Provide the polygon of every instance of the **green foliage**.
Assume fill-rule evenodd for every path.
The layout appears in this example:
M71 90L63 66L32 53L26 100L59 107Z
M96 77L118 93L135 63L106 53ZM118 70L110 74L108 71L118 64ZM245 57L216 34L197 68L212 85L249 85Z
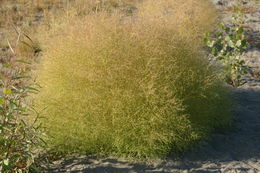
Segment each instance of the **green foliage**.
M25 99L29 94L38 90L30 86L23 85L21 79L24 78L22 75L23 74L20 66L16 66L13 64L9 65L8 69L1 69L6 72L1 74L0 85L1 90L2 90L0 98L0 172L9 173L26 171L31 164L33 163L34 159L34 152L35 146L39 145L40 141L39 136L38 138L39 127L35 126L36 120L29 124L28 118L33 112L26 104ZM7 73L8 70L13 72ZM20 63L24 61L18 60Z
M248 69L245 65L245 62L241 58L247 47L247 42L245 38L244 30L243 25L244 24L243 13L238 12L233 15L232 20L232 25L230 26L223 23L219 24L219 30L212 36L208 33L205 38L206 45L211 49L211 55L213 58L222 62L224 66L224 71L223 73L227 82L236 87L242 85L241 76L248 73Z
M118 14L99 13L82 17L74 17L59 26L46 32L52 36L45 36L42 41L44 55L36 72L38 82L42 87L41 92L32 99L38 110L45 109L44 117L41 121L45 127L50 138L46 139L48 145L53 152L60 154L82 153L95 154L105 154L139 158L152 158L165 156L172 152L180 152L192 147L198 140L207 138L211 132L217 128L222 128L230 123L228 93L226 89L218 79L216 68L210 65L201 50L201 35L210 24L208 17L212 15L212 11L203 11L205 3L197 3L203 5L193 8L198 1L189 0L185 2L181 1L147 1L143 7L139 7L139 13L133 18L126 17ZM182 17L182 21L174 20ZM164 13L167 7L167 14ZM201 22L205 20L209 23Z

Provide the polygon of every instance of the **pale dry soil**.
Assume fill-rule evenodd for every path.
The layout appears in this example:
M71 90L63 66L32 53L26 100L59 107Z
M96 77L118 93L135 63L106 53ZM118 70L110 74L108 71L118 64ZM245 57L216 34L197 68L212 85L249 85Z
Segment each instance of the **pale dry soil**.
M47 168L45 172L67 172L102 173L139 173L143 172L150 173L154 172L161 173L179 172L186 173L217 173L221 172L226 173L260 173L260 72L260 6L253 2L244 1L244 5L250 7L254 7L255 11L246 14L247 35L250 37L250 44L251 44L244 57L247 63L251 68L251 72L245 79L247 83L236 89L234 87L232 95L235 103L235 107L233 111L234 115L234 129L225 133L220 133L214 134L211 140L204 143L201 147L194 151L177 158L175 157L163 160L156 161L152 164L130 163L123 159L113 158L107 158L103 159L92 157L92 158L83 156L60 160L53 163ZM233 5L234 1L230 0L212 0L220 10ZM223 17L225 21L229 21L231 13L224 13Z

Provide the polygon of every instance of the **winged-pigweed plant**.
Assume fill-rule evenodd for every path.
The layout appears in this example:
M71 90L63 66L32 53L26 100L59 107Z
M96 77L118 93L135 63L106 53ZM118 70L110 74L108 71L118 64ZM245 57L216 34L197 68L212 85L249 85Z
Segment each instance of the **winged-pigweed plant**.
M28 63L21 60L17 60L18 65L13 64L9 65L5 64L5 69L1 69L2 73L1 72L0 85L1 90L0 103L0 172L8 173L19 172L27 172L28 168L34 161L34 155L35 147L40 144L42 140L38 137L39 131L40 126L36 125L38 117L32 122L29 122L29 116L37 112L33 109L27 106L25 99L30 93L34 93L38 91L38 90L30 85L25 85L23 79L29 77L23 76L23 72L22 67L19 63Z
M223 23L220 24L217 32L212 36L211 34L207 33L204 41L211 50L211 55L210 55L213 59L221 61L224 67L223 75L226 81L233 86L237 87L243 84L241 79L242 75L248 74L248 69L245 65L245 62L241 58L245 51L247 47L247 42L245 38L244 30L243 26L244 22L243 14L238 11L237 13L233 14L232 19L232 23L230 26Z
M33 99L38 110L46 108L43 114L45 118L41 120L50 138L46 139L48 146L56 154L101 154L142 159L154 158L167 156L170 152L180 152L193 146L196 141L207 138L211 132L230 123L229 108L226 89L219 80L215 68L209 66L209 62L202 52L203 42L200 37L209 29L215 18L215 13L210 3L206 0L170 0L148 0L136 5L137 11L130 17L119 12L98 12L83 16L72 16L58 26L56 21L42 32L38 38L43 46L43 56L36 71L37 81L42 87L40 92Z

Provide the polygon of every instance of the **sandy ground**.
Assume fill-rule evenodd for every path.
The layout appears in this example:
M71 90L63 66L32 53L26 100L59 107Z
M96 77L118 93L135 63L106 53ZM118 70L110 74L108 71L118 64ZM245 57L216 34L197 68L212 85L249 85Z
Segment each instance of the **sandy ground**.
M254 7L254 11L246 15L246 24L248 27L247 33L251 40L251 45L244 57L247 63L252 69L251 75L246 76L247 83L237 89L233 89L233 95L235 102L235 107L234 112L235 120L234 129L228 133L222 134L214 134L211 141L202 145L200 148L193 152L184 154L181 158L173 159L161 160L150 166L139 164L130 163L122 159L107 158L103 159L80 157L57 161L52 164L46 172L67 172L106 173L138 173L145 172L150 173L154 172L163 173L177 172L190 173L216 173L220 172L227 173L260 173L260 72L260 6L244 0L244 5L250 7ZM230 0L213 0L217 7L221 9L233 5L234 1ZM230 13L223 14L224 20L228 21L230 18Z

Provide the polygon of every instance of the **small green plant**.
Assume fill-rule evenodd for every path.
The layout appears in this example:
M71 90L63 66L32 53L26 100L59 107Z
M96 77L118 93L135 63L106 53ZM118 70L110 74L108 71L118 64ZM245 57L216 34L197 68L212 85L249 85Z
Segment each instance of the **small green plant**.
M41 143L41 139L38 137L39 131L39 126L35 124L37 123L37 118L32 122L29 121L29 115L36 111L27 106L25 99L30 93L38 91L30 85L26 85L23 79L29 77L24 77L22 67L19 63L28 63L21 60L17 60L18 64L13 62L9 62L13 65L5 65L1 70L0 86L1 90L0 103L0 172L8 173L19 172L26 172L28 168L34 161L34 155L35 147Z
M214 60L218 60L222 62L224 69L223 75L227 83L231 84L232 86L237 87L243 84L241 79L242 75L248 74L248 69L245 65L245 61L240 58L244 53L248 45L245 37L244 30L243 26L244 22L243 14L240 12L238 12L232 15L232 23L230 26L223 23L219 24L219 30L212 36L211 34L207 33L204 40L207 45L211 50L211 56Z

